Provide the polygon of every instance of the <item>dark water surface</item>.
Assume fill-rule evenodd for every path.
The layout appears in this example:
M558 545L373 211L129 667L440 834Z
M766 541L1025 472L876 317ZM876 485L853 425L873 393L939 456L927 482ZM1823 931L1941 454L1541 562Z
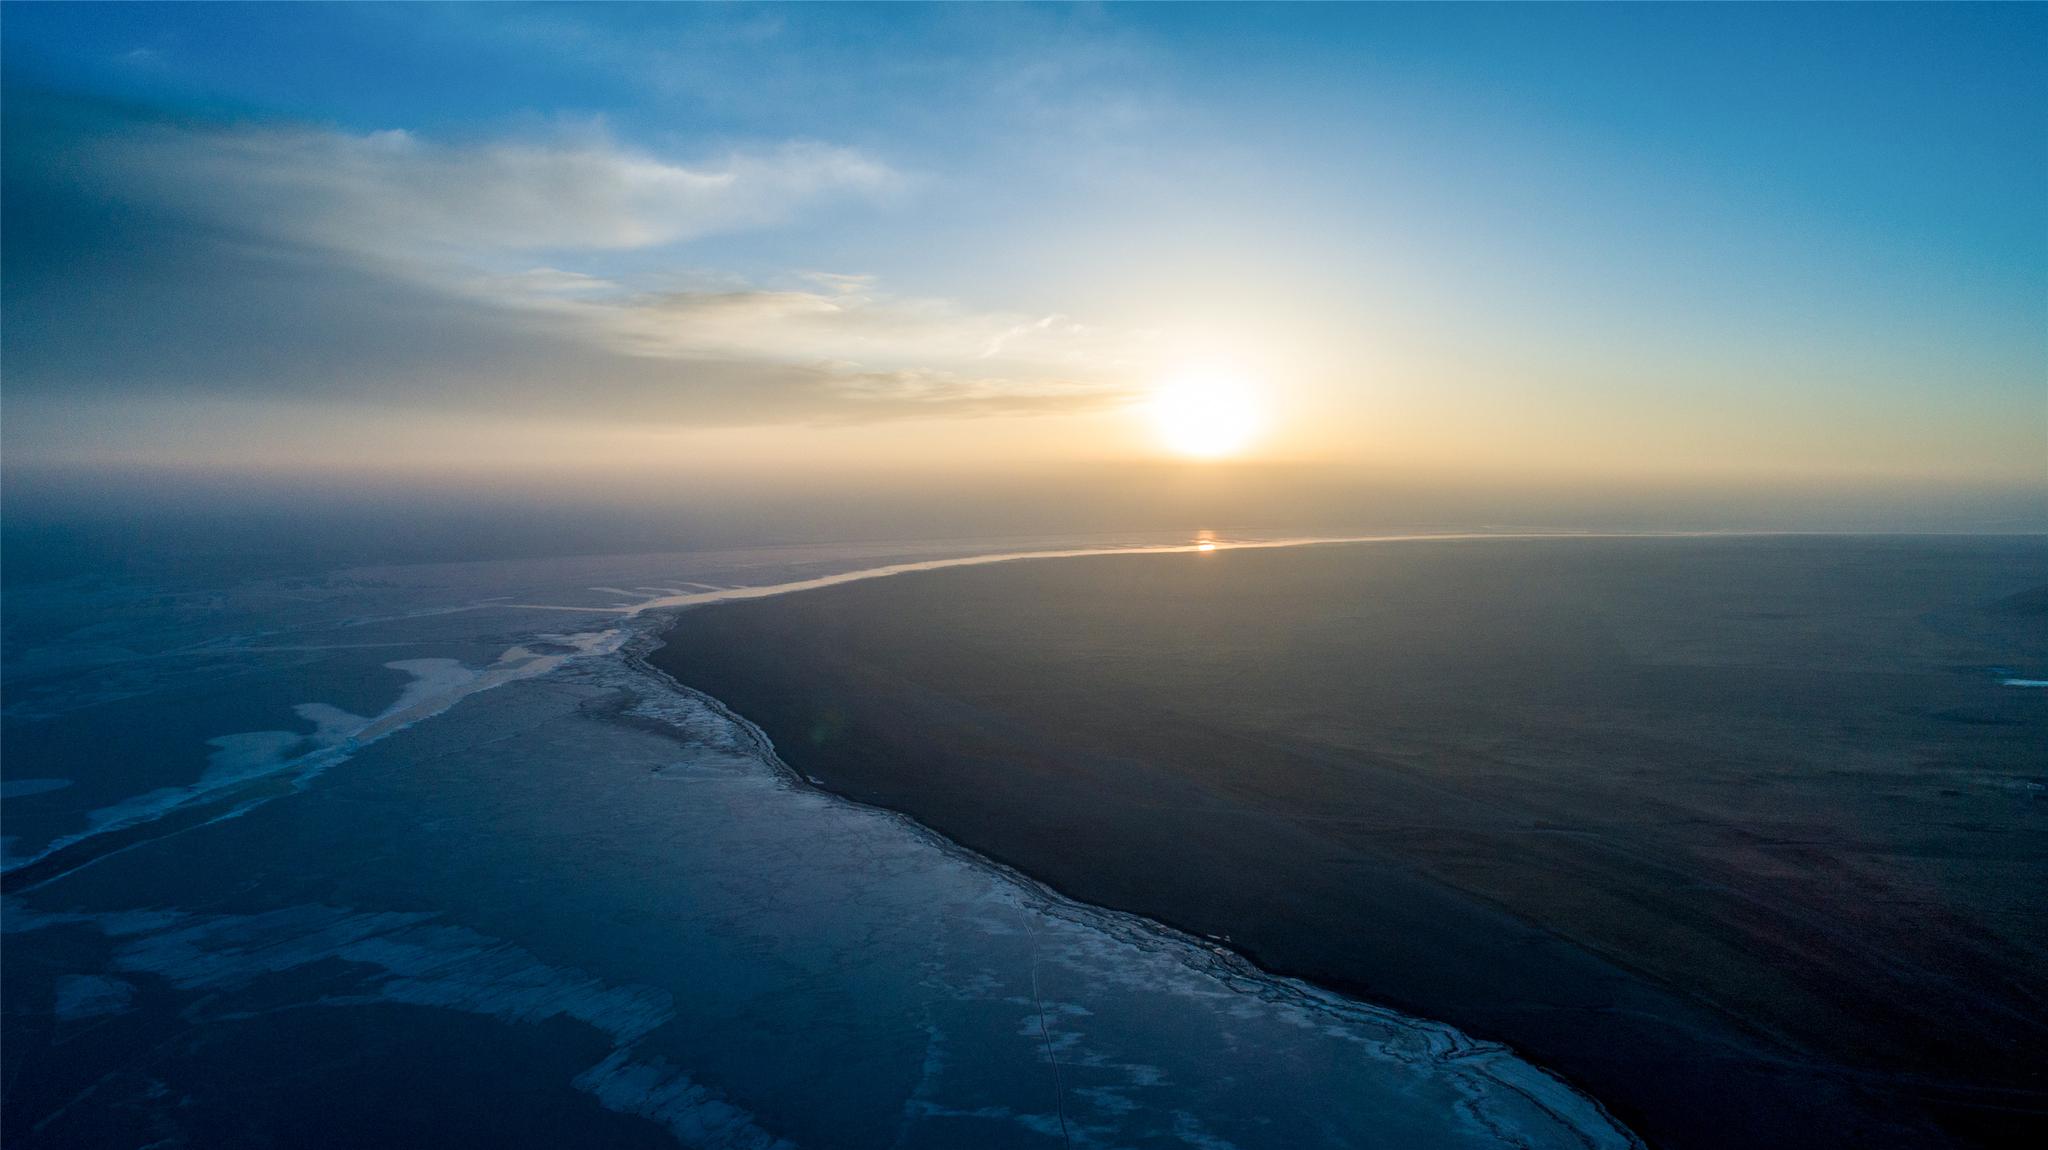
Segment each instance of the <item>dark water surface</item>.
M1583 1085L1654 1142L1675 1147L2003 1144L2038 1134L2048 1111L2048 931L2039 894L2048 869L2048 691L2005 681L2048 679L2048 539L1782 537L1767 538L1414 542L1044 561L909 575L682 613L654 661L762 726L784 759L843 794L893 808L1078 897L1223 939L1265 966L1502 1040Z

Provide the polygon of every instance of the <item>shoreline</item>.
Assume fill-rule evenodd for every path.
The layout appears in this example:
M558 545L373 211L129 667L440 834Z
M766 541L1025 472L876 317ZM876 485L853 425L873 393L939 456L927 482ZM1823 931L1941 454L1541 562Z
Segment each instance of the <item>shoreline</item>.
M1829 532L1686 531L1601 532L1560 530L1529 532L1451 532L1399 533L1353 536L1309 536L1262 539L1199 538L1193 541L1167 544L1140 544L998 552L968 552L957 556L893 563L781 583L711 588L611 606L591 606L536 603L507 603L511 609L600 613L635 618L653 611L675 611L724 603L752 601L907 574L1040 560L1098 558L1146 555L1198 554L1395 543L1563 540L1766 538L1829 537ZM1843 538L1886 537L1861 533L1841 533Z
M859 799L805 773L780 756L771 737L757 724L716 697L681 682L653 661L666 644L663 627L643 633L616 652L626 664L676 694L703 706L742 735L753 755L787 784L883 816L940 851L1027 893L1047 908L1117 938L1128 932L1184 947L1219 965L1226 982L1255 981L1260 995L1276 995L1338 1017L1359 1017L1429 1037L1433 1059L1485 1065L1487 1078L1500 1088L1515 1093L1579 1132L1589 1117L1640 1150L1649 1145L1598 1097L1564 1075L1500 1040L1475 1036L1449 1022L1414 1014L1271 968L1227 940L1202 935L1142 913L1099 904L1073 894L1013 864L965 844L900 809ZM1503 1068L1532 1070L1541 1080L1531 1083L1524 1074L1511 1082L1497 1072ZM1567 1101L1591 1113L1574 1119L1558 1102ZM1564 1099L1538 1097L1537 1091L1557 1091Z
M1369 548L1373 543L1474 542L1553 544L1556 552L1577 552L1573 544L1612 541L1848 539L1864 547L1927 537L1854 534L1712 532L1708 533L1468 533L1267 540L1214 540L1209 548L1201 542L968 554L855 568L828 575L753 586L719 586L702 583L639 589L673 593L614 607L525 603L527 609L594 612L622 618L589 624L573 635L550 635L538 653L519 646L506 650L495 669L488 654L472 664L486 669L464 680L463 689L413 701L421 706L356 707L371 716L355 735L377 737L436 716L481 689L590 657L625 653L636 669L653 672L666 689L703 701L757 741L764 759L793 784L887 816L1021 885L1088 912L1128 917L1211 953L1226 954L1262 981L1295 983L1363 1010L1388 1010L1421 1026L1447 1026L1482 1046L1497 1042L1575 1095L1611 1114L1641 1137L1648 1137L1642 1113L1627 1097L1608 1090L1598 1064L1590 1074L1569 1058L1560 1059L1512 1029L1487 1025L1485 1003L1462 1015L1434 1008L1445 999L1402 993L1380 982L1350 980L1263 944L1258 937L1221 929L1200 915L1149 902L1127 890L1103 892L1090 886L1095 876L1067 874L1040 864L1030 850L1015 851L929 816L921 804L931 799L931 789L895 795L864 789L857 778L815 769L804 739L784 740L795 753L785 757L768 731L775 728L773 711L758 713L735 696L709 690L659 664L663 647L677 629L726 612L702 613L688 608L722 603L757 620L785 612L812 613L820 597L830 604L845 596L911 598L953 586L952 580L1043 579L1094 567L1081 564L1023 563L1027 559L1096 558L1125 567L1149 565L1147 559L1209 551L1245 554L1242 561L1277 562L1280 551L1329 552L1319 562L1346 555L1431 553L1463 563L1481 559L1483 549ZM1686 1021L1673 1012L1656 1020L1682 1029L1710 1059L1736 1058L1777 1067L1787 1077L1832 1095L1893 1093L1911 1104L1994 1107L2002 1096L2022 1114L2032 1095L2005 1085L2006 1077L1975 1079L1953 1074L1918 1077L1803 1054L1767 1030L1745 1029L1741 1013L1716 1010L1703 1020ZM136 846L229 818L301 788L302 761L294 759L207 797L215 801L175 803L146 822L104 828L104 837L30 865L10 867L0 885L13 894L29 890ZM1617 980L1654 987L1655 975L1568 933L1546 931L1502 902L1477 899L1471 892L1419 875L1379 874L1379 879L1407 883L1409 905L1463 916L1470 934L1513 945L1544 945L1596 961L1568 966L1587 987ZM1639 1056L1622 1043L1595 1054L1610 1066ZM1842 1109L1840 1097L1815 1103L1817 1126ZM332 750L343 759L359 748L355 738ZM1207 560L1192 560L1174 566L1208 570ZM959 568L957 576L924 578L927 573ZM791 600L770 607L760 601L785 596ZM827 591L825 596L793 596L796 591ZM943 623L933 623L934 638L947 634ZM1640 1002L1626 1009L1654 1017ZM2033 692L2007 690L2011 696L2034 696ZM611 594L619 588L595 587L590 590ZM1844 1133L1836 1141L1851 1144L1854 1136ZM512 672L502 679L489 671ZM1549 940L1530 942L1540 932ZM772 647L755 654L772 656ZM1929 1134L1928 1145L1942 1144ZM1617 1033L1610 1024L1601 1034ZM1973 1093L1986 1101L1968 1101Z
M1417 1018L1438 1018L1483 1040L1501 1042L1607 1107L1641 1136L1660 1145L1715 1145L1779 1135L1810 1145L1857 1145L1886 1134L1942 1145L1949 1138L1917 1117L1920 1105L1969 1108L1980 1089L1964 1070L1936 1078L1844 1062L1759 1024L1756 1014L1721 1007L1710 993L1681 993L1631 961L1472 891L1354 857L1314 864L1311 839L1288 839L1309 863L1281 858L1265 881L1341 866L1366 886L1371 913L1357 922L1417 923L1467 956L1517 952L1515 960L1476 961L1466 981L1432 970L1427 947L1362 980L1342 961L1318 958L1318 941L1265 929L1228 930L1231 914L1208 907L1216 888L1258 881L1204 869L1211 890L1170 895L1176 884L1131 887L1124 863L1104 861L1093 871L1075 859L1092 848L1116 858L1123 836L1152 833L1147 823L1185 824L1193 797L1149 790L1162 779L1049 796L1041 791L1003 792L1016 763L965 782L943 767L974 746L1009 748L1044 736L1040 727L988 728L970 745L946 723L972 723L939 697L913 694L885 707L864 695L845 704L854 716L828 745L796 737L794 757L777 756L800 781L853 801L900 814L985 858L1082 904L1138 915L1210 945L1222 944L1270 976L1300 979L1356 1002L1381 1003ZM666 647L649 652L649 661L683 688L714 699L772 741L795 732L786 694L847 689L839 671L774 669L776 650L748 650L746 671L704 675L736 643L787 639L782 655L815 662L795 633L827 616L839 627L861 612L836 615L806 596L801 622L754 636L745 627L768 618L766 607L744 608L745 621L698 626L710 616L680 611L658 631ZM1016 830L1005 802L1052 809L1054 820L1080 818L1107 828L1074 841ZM917 588L847 589L828 602L888 603L896 611L959 586L922 580ZM1714 535L1600 535L1605 540L1732 538ZM937 756L917 766L877 762L890 756ZM1485 536L1476 538L1549 541L1585 536ZM872 755L850 749L856 741L880 734ZM698 644L694 654L674 645L686 627ZM1689 1098L1692 1117L1672 1108L1672 1091ZM1885 546L1899 538L1854 536L1865 544ZM1559 1016L1555 1002L1583 1025L1560 1025ZM1070 774L1039 780L1056 791ZM1024 579L1022 571L999 577L1009 586ZM1187 553L1187 545L1142 554ZM993 783L998 793L965 793Z
M746 734L755 752L790 784L863 809L888 816L941 849L1058 905L1076 908L1093 916L1112 916L1133 922L1146 930L1193 945L1242 968L1239 976L1256 979L1272 988L1308 995L1324 1005L1395 1019L1399 1025L1432 1030L1440 1028L1457 1036L1463 1045L1457 1056L1501 1051L1528 1066L1604 1118L1647 1150L1660 1144L1646 1141L1624 1114L1580 1080L1504 1038L1476 1035L1460 1025L1419 1014L1410 1004L1385 1004L1348 987L1284 970L1229 936L1212 934L1151 912L1097 901L1026 869L1027 865L971 845L924 822L908 810L862 797L805 772L780 756L771 737L753 721L713 695L682 682L653 662L666 626L650 634L658 642L645 653L628 657L635 667L648 671L677 693L697 701Z

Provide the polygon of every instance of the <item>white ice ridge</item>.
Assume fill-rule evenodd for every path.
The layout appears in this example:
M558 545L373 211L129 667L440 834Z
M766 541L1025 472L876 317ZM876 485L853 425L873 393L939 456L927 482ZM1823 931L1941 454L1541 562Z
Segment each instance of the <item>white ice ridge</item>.
M707 589L695 592L680 592L615 606L586 606L540 603L506 603L507 608L616 614L631 618L653 610L685 608L722 602L762 598L901 574L1023 560L1154 554L1186 554L1344 544L1439 541L1516 540L1556 538L1587 539L1622 538L1696 538L1729 534L1721 532L1557 532L1460 532L1301 537L1239 540L1204 538L1184 543L1111 546L975 554L883 565L783 583L732 587L690 584ZM592 587L605 593L630 594L614 587Z
M510 682L545 674L577 658L613 653L632 635L628 627L591 632L538 635L535 639L566 649L541 653L519 644L509 648L491 665L477 672L446 659L405 660L386 665L415 676L398 700L378 715L364 718L321 703L300 704L295 710L316 728L311 734L283 731L243 732L209 740L215 748L207 771L192 785L160 788L91 812L87 829L52 841L39 852L21 857L0 856L0 873L9 873L85 841L153 821L197 803L222 799L228 789L288 773L299 787L369 743L447 710L469 695ZM1175 554L1382 542L1557 538L1692 537L1716 533L1466 532L1254 539L1203 538L1187 542L986 553L896 563L781 583L731 587L685 582L679 587L650 588L669 593L621 605L600 607L552 604L492 602L493 606L616 615L631 621L652 612L781 595L905 573L1024 560L1146 554ZM408 616L477 608L481 602L458 608L431 608ZM625 589L604 585L593 590L630 596Z
M1075 902L950 843L903 816L798 785L757 727L645 666L650 627L614 658L585 660L556 680L516 685L448 718L477 732L502 730L512 714L526 735L513 746L453 750L492 777L512 754L538 764L597 751L616 769L590 789L612 795L580 810L600 815L645 787L686 786L646 835L622 834L563 874L564 891L630 889L668 910L643 922L594 921L565 937L513 915L490 928L419 909L300 904L232 913L150 907L90 913L39 909L11 897L0 923L9 934L74 926L96 928L111 951L95 982L67 986L66 1006L81 1019L139 1009L130 981L146 975L192 997L180 1016L195 1027L257 1011L397 1006L462 1012L516 1024L582 1024L602 1043L569 1084L611 1110L657 1122L685 1146L721 1150L794 1150L795 1146L1197 1146L1215 1149L1358 1143L1430 1150L1641 1150L1641 1144L1593 1100L1503 1048L1444 1026L1264 973L1235 955L1144 919ZM829 1119L807 1120L823 1077L861 1084L839 1094ZM647 947L651 964L610 961L623 938ZM611 708L583 708L591 687L624 700L622 725ZM392 857L442 841L439 817Z
M160 788L90 812L87 829L54 840L40 852L19 858L9 857L0 873L11 872L90 839L161 819L174 811L225 797L230 790L262 779L287 777L299 789L333 765L347 760L360 748L445 711L469 695L508 683L543 675L578 657L615 652L628 634L621 628L600 631L537 636L560 650L537 652L522 644L507 648L493 664L477 671L445 658L402 660L384 664L413 677L395 701L375 716L359 716L322 702L299 704L293 710L314 728L310 733L280 730L241 732L212 738L208 767L193 784ZM244 806L223 817L244 813Z
M185 816L128 838L229 818L288 793L364 746L493 687L560 673L476 700L447 719L451 734L494 732L513 714L549 738L515 753L463 736L435 753L532 755L548 763L601 746L643 785L693 787L641 864L631 835L603 867L671 898L691 916L669 937L689 961L632 972L536 944L534 936L495 937L407 908L290 907L247 916L161 909L32 915L10 897L4 930L93 922L115 949L101 982L67 984L66 1007L82 1019L135 1008L126 979L141 973L206 996L194 1011L240 1010L236 993L271 974L344 961L353 988L321 981L303 1006L401 1005L463 1011L521 1024L562 1018L596 1028L612 1049L572 1082L607 1108L659 1122L684 1144L754 1150L781 1145L786 1121L814 1099L815 1067L882 1061L907 1024L926 1040L875 1074L910 1087L899 1117L903 1145L1058 1144L1071 1125L1073 1145L1306 1145L1308 1125L1371 1131L1383 1145L1641 1148L1594 1100L1504 1049L1441 1026L1264 974L1231 954L1144 920L1071 902L896 815L797 785L756 727L644 666L665 608L783 593L901 572L1032 557L1202 551L1200 545L1016 553L901 564L756 588L670 589L581 635L531 635L479 670L442 658L389 663L412 680L385 709L367 718L320 702L296 707L309 732L246 732L213 740L214 761L193 787L165 789L160 814L134 809L132 827L187 805ZM818 986L828 976L855 992L831 1001L859 1024L818 1037L812 1060L747 1061L761 1032L812 1035ZM621 693L633 725L578 707L590 686ZM97 844L45 864L63 874L109 854ZM745 987L747 1007L699 993L705 987ZM646 719L668 727L677 740L645 734ZM844 1143L792 1136L806 1147Z

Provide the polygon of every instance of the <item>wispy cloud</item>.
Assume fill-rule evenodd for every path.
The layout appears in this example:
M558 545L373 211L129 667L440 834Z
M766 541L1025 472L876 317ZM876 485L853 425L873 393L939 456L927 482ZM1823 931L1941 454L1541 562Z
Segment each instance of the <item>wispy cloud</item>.
M96 151L108 177L147 193L175 198L198 214L223 209L281 237L400 261L463 254L473 257L548 250L619 250L657 247L721 232L772 225L813 204L833 198L887 193L905 182L888 164L855 150L806 141L735 152L694 163L674 162L622 145L594 126L552 143L502 142L463 146L437 144L401 129L360 134L301 128L193 129L160 127L111 139Z
M52 333L9 355L12 385L33 393L42 378L89 377L95 390L249 387L279 398L300 389L329 402L351 392L399 402L492 401L505 408L556 408L551 392L570 392L587 415L708 422L873 419L945 411L963 414L1072 409L1114 400L1147 350L1143 337L1088 327L1066 317L971 310L943 300L899 295L859 271L791 270L780 285L675 290L679 267L692 267L691 242L717 233L778 226L818 207L900 196L912 182L884 161L857 150L810 142L776 144L687 161L655 156L587 126L553 139L445 144L402 131L355 134L304 127L233 127L104 121L28 160L32 169L67 173L32 189L27 202L62 213L105 197L137 206L142 234L82 254L59 245L18 259L25 290L9 300L10 329ZM98 284L97 320L73 301L88 279ZM91 337L61 329L101 323ZM175 277L175 295L148 287Z
M868 281L857 291L837 285L830 291L758 290L621 294L617 284L610 295L572 279L570 291L552 280L536 292L530 279L495 282L500 302L552 313L612 351L657 358L774 358L895 370L921 370L949 364L987 377L1022 373L1027 387L1054 377L1069 384L1084 380L1105 380L1133 369L1149 349L1145 335L1090 328L1059 315L1033 316L967 310L945 300L892 296Z

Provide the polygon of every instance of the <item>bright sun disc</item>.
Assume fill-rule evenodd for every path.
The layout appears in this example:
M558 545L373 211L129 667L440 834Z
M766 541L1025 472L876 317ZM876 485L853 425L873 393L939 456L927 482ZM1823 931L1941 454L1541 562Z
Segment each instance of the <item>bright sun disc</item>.
M1260 429L1262 412L1256 392L1240 379L1219 373L1202 373L1179 377L1156 389L1147 409L1160 440L1174 453L1197 458L1217 458L1235 454L1246 446Z

